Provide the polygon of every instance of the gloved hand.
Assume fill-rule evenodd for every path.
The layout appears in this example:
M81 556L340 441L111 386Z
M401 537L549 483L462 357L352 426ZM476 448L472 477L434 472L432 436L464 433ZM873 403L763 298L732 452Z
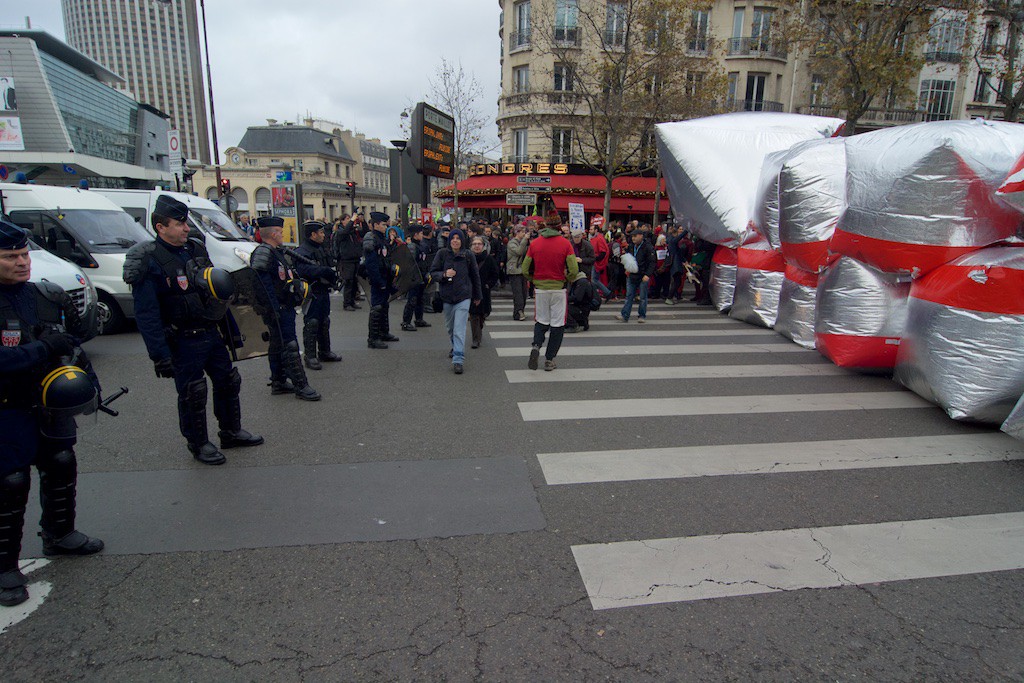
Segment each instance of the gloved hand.
M174 366L171 358L164 358L159 360L154 361L154 368L157 377L164 378L174 378Z
M73 356L76 344L76 340L69 334L53 331L48 331L40 337L39 341L47 347L48 355L52 358L58 358L66 356Z

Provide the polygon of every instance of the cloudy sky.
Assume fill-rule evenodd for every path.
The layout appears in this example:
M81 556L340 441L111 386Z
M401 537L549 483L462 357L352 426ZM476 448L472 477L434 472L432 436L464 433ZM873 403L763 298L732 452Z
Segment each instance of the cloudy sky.
M399 115L407 105L427 98L428 82L443 58L460 63L477 78L485 93L475 105L493 122L500 89L499 7L497 0L219 0L205 0L219 143L221 150L238 143L248 125L265 125L267 118L296 121L308 113L386 141L400 137ZM30 15L32 27L65 38L59 0L34 0L30 3L0 1L0 27L25 27L25 17ZM497 128L492 122L486 130L487 146L497 146Z

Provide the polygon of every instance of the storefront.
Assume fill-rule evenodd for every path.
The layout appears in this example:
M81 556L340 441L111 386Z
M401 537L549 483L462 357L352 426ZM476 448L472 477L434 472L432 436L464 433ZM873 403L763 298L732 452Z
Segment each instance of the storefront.
M560 212L567 212L570 203L582 203L589 223L590 214L602 214L604 207L605 179L586 166L552 163L477 164L470 168L470 176L458 184L460 210L492 214L487 217L512 216L519 214L532 214L542 208L507 203L506 199L509 194L537 194L539 203L549 199ZM613 180L610 210L613 219L651 221L655 210L655 194L657 179L652 176L623 176ZM435 193L448 209L453 206L454 186L448 186ZM658 211L660 220L664 220L671 209L662 184Z

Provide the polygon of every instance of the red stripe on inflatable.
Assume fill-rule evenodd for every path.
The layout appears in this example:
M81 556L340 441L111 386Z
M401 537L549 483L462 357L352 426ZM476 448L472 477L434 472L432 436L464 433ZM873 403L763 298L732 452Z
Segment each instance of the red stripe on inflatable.
M873 369L889 369L894 368L900 341L900 337L885 337L827 334L818 333L815 335L817 348L822 354L838 366L848 368Z
M828 240L814 242L802 243L782 243L781 250L786 262L808 271L817 271L830 264L829 245Z
M818 284L818 274L807 271L789 264L787 264L785 270L785 278L797 284L808 287L816 288Z
M960 309L1001 314L1024 315L1024 270L996 267L951 265L946 264L912 284L910 297Z
M738 259L737 251L738 250L719 245L716 249L712 260L715 263L726 266L737 265Z
M977 250L987 245L958 247L912 244L879 239L850 233L837 229L834 234L829 247L831 252L850 257L884 271L893 273L904 272L912 272L917 268L922 273L926 273L963 255Z
M1013 180L1014 176L1024 171L1024 154L1017 161L1004 182L998 190L998 194L1009 194L1013 193L1024 192L1024 178Z
M747 269L774 272L784 272L786 267L782 252L778 250L749 249L741 246L738 250L738 267Z

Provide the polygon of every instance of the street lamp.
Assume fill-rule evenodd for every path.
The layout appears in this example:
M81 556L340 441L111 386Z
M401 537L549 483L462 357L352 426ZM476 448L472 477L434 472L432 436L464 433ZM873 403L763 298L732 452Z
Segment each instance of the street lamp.
M404 232L408 227L408 211L407 209L408 201L404 193L403 180L403 156L408 144L407 140L390 140L391 144L398 152L398 168L399 190L399 212L400 223ZM403 116L407 116L406 112L403 112Z

